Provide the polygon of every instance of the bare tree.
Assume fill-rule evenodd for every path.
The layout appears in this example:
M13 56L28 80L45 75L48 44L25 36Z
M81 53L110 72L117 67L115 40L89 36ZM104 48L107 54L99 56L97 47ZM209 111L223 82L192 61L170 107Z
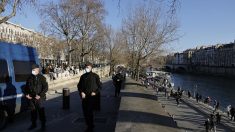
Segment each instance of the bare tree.
M126 48L126 45L124 37L122 33L123 32L117 31L115 32L111 27L111 26L107 25L109 26L105 26L104 40L103 44L105 48L104 53L106 54L106 58L109 60L110 68L110 73L108 74L112 74L115 70L115 66L119 64L127 64L127 61L129 60L126 59L128 56Z
M45 29L51 33L51 34L59 36L57 38L61 38L65 40L68 46L67 51L69 55L69 64L71 64L71 58L72 60L71 52L76 51L78 51L78 47L81 47L81 51L80 51L83 63L84 61L84 56L90 53L100 36L98 33L102 26L103 15L104 13L103 5L100 1L96 0L97 1L91 0L61 0L60 2L56 4L52 2L48 5L44 6L41 10L41 13L44 20L42 24L43 29ZM82 46L77 46L80 45Z
M40 9L42 18L43 18L43 22L41 24L42 29L52 35L61 40L65 40L67 46L66 50L69 56L69 60L68 61L70 66L71 62L71 57L72 45L72 41L74 41L76 36L77 36L78 30L76 27L77 17L76 17L73 15L79 13L80 9L76 7L76 3L72 1L66 0L61 0L60 2L56 4L52 2L47 5L45 5Z
M135 71L135 78L138 79L140 70L141 62L143 60L149 59L150 56L155 53L159 52L161 46L165 44L175 40L175 36L177 28L177 26L176 22L172 19L163 19L160 8L156 9L142 6L144 7L138 7L132 12L130 14L123 22L123 28L122 30L126 37L126 39L127 45L130 51L131 55L130 55L133 62L132 66Z
M81 54L82 62L84 62L84 58L87 54L91 53L94 48L95 45L100 42L100 39L102 39L103 27L102 21L103 21L105 11L102 2L101 2L97 0L96 1L92 0L80 0L79 8L83 9L77 15L78 19L77 24L79 31L79 33L77 37L78 42L81 46Z
M23 5L35 3L36 0L0 0L0 24L5 22L8 21L8 20L16 15L17 9L21 9ZM9 12L9 14L4 14L5 12Z
M171 0L167 1L163 0L142 0L146 2L149 1L162 2L166 2L168 3L164 3L169 7L168 12L169 13L173 16L175 15L177 10L180 6L180 4L181 0ZM118 0L118 6L116 6L120 9L121 4L121 0Z

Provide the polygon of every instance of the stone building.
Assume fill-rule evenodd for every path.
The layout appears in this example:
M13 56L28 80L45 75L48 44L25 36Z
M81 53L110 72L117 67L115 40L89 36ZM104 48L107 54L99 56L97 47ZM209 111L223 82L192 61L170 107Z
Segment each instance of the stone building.
M41 63L45 64L48 63L60 63L65 62L65 57L64 52L62 46L61 48L59 47L58 46L60 42L53 38L47 37L39 33L16 24L10 22L0 23L0 41L12 43L16 44L17 43L22 44L28 46L34 47L37 49Z

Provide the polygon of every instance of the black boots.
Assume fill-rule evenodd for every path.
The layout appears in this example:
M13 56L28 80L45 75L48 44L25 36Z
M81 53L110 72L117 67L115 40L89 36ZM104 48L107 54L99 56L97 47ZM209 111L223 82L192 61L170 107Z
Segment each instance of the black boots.
M31 118L32 124L28 129L28 130L32 130L36 128L37 127L36 125L37 115L37 111L39 114L39 118L41 122L41 129L39 130L44 131L45 131L46 127L46 121L45 112L44 108L40 108L36 110L32 110L31 113Z

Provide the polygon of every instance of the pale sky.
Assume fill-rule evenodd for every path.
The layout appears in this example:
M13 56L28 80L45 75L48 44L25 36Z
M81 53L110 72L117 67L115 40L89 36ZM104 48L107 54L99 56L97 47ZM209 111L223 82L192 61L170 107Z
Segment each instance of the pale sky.
M178 20L180 25L178 34L181 36L179 40L172 43L170 46L173 52L179 52L185 50L189 48L194 48L198 46L207 45L211 45L219 43L227 43L235 41L235 16L234 14L235 10L234 6L235 4L235 0L181 0L181 5L177 13ZM146 4L148 0L121 0L120 8L118 8L118 0L104 0L104 3L107 14L105 19L105 23L110 24L116 30L120 28L123 17L126 17L131 9L137 5ZM9 20L14 23L19 24L27 28L34 29L35 31L39 31L39 25L41 21L39 16L36 11L33 7L26 7L12 19ZM51 0L47 0L43 2L50 1ZM164 1L170 1L166 0Z

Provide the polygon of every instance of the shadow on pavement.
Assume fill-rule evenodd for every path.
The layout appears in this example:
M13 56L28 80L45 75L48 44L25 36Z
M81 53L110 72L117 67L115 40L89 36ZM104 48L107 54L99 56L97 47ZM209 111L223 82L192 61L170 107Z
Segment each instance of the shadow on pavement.
M149 99L157 101L158 97L157 99L157 96L152 95L148 94L138 93L127 92L123 92L122 91L121 96L130 97L135 97Z
M178 126L174 125L174 124L173 120L169 117L161 115L150 113L143 112L139 111L134 111L120 110L119 113L121 116L121 118L119 118L120 123L121 122L133 122L137 123L152 124L161 125L163 126L176 128ZM169 123L169 120L173 121L171 122L173 123Z
M81 100L79 95L78 92L73 90L73 91L75 91L70 93L70 109L66 110L63 110L63 98L62 94L54 94L49 96L53 96L54 97L50 99L45 102L45 106L47 122L47 130L48 132L53 131L61 132L66 131L72 132L79 131L83 132L85 130L86 126L84 120L82 120L78 121L78 120L83 118L83 114L81 106ZM103 131L104 129L110 132L114 131L116 123L118 111L120 103L120 98L115 98L111 96L106 96L109 95L113 95L114 91L114 89L112 85L111 86L111 81L107 81L103 83L103 88L101 91L101 111L94 114L98 117L96 118L95 116L95 122L96 126L95 131ZM27 111L16 115L14 122L15 123L8 124L8 127L3 131L6 132L12 132L16 131L21 132L26 132L31 123L30 120L30 113L31 112ZM38 131L40 127L40 122L38 119L38 128L34 131ZM105 119L105 122L100 121L100 119Z

